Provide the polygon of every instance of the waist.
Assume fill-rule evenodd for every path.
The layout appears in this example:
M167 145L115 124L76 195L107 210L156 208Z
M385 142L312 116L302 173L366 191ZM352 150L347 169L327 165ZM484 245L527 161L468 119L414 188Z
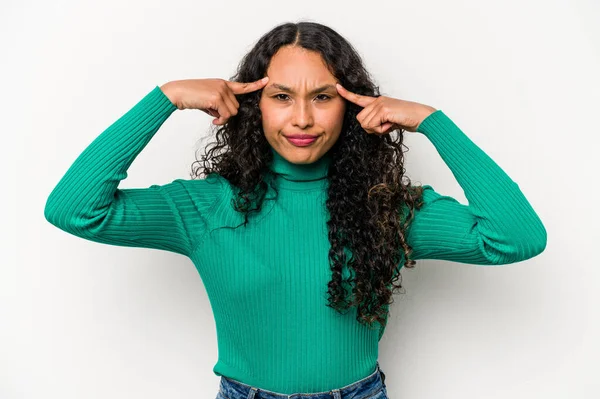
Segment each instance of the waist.
M274 391L250 385L223 375L220 382L217 398L220 399L324 399L387 399L387 392L385 382L385 376L377 361L375 369L372 373L365 377L346 385L324 391L318 392L306 393L300 392L288 394Z

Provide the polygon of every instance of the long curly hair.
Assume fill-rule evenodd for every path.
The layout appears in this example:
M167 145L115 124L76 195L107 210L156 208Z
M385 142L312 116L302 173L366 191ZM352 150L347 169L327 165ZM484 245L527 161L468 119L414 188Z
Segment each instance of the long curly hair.
M371 326L374 321L385 327L393 293L403 287L400 273L401 261L410 269L417 263L409 258L413 248L406 241L407 229L414 216L414 209L422 206L423 186L411 186L409 178L404 175L403 141L403 128L385 135L367 134L355 118L362 108L347 101L342 130L338 139L330 150L331 160L327 177L329 181L326 205L330 215L327 225L330 244L329 257L332 278L327 287L328 306L342 313L356 305L358 322ZM278 192L271 184L272 172L269 168L273 156L263 131L259 102L262 90L235 96L239 103L238 113L221 126L216 126L215 141L208 144L201 159L192 164L192 178L215 173L229 181L237 189L232 205L236 211L244 214L244 225L248 224L248 214L260 211L269 187ZM289 23L277 26L261 37L241 61L236 72L229 80L240 82L253 82L265 76L272 57L283 46L295 46L320 53L331 72L345 88L356 93L369 96L380 96L379 89L373 82L358 53L348 41L330 27L314 22ZM343 267L348 267L349 277L342 277ZM202 163L203 167L193 168L195 163Z

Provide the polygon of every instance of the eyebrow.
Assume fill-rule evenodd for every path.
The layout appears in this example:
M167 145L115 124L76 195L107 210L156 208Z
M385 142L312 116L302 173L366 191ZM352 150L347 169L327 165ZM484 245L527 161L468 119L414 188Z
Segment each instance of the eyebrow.
M281 84L275 83L268 87L268 89L276 89L287 92L292 94L296 94L295 93L291 88ZM330 89L335 89L335 86L331 84L327 84L312 90L308 93L310 94L314 94L325 91L325 90Z

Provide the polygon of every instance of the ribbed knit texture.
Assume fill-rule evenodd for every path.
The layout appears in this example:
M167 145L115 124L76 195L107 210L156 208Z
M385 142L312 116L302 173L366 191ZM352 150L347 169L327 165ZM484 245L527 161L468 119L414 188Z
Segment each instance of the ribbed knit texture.
M217 327L218 357L213 372L256 387L286 394L319 392L344 386L367 376L375 370L382 329L366 327L355 320L356 311L341 315L327 306L327 284L331 277L328 258L327 212L325 206L329 157L324 157L310 165L295 165L276 154L271 168L282 174L275 181L279 189L279 198L265 202L259 215L251 215L249 226L235 229L218 227L239 225L244 219L230 206L235 190L223 177L215 175L199 180L175 180L169 184L130 189L118 189L119 182L127 177L127 169L169 116L177 109L157 86L139 102L95 139L78 157L51 193L45 207L45 219L60 229L87 240L114 245L161 249L188 256L197 268L208 294ZM406 237L414 250L412 259L440 259L480 265L501 265L525 260L542 252L546 245L546 229L515 182L441 111L437 110L422 122L418 131L428 137L463 189L469 205L463 205L453 198L439 194L429 185L425 185L424 206L418 211Z

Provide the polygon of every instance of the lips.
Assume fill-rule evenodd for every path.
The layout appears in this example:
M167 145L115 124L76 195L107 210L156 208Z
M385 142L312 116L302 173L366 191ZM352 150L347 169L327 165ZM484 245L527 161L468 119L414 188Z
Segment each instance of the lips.
M286 135L287 138L299 139L306 140L311 139L315 139L319 136L316 135L302 134L294 134L290 135Z
M319 136L315 135L299 134L295 134L291 135L287 135L285 136L288 141L289 142L293 145L299 147L304 147L309 145L316 141L316 140Z

